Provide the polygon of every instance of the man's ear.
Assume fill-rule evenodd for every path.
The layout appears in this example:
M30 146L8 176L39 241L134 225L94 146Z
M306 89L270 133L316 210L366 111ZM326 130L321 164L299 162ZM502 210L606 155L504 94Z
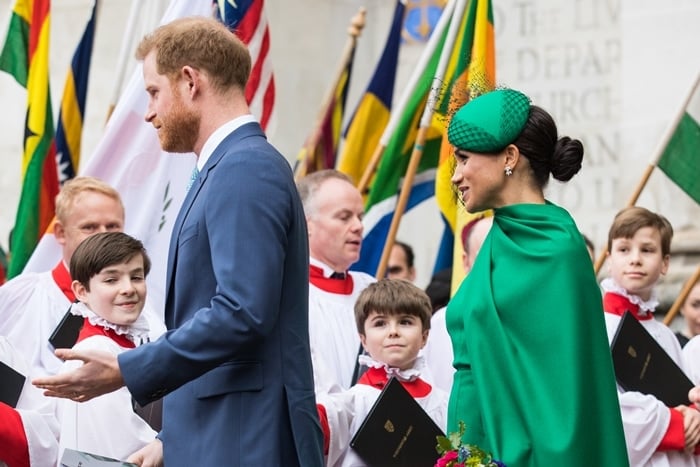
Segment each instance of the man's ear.
M409 277L410 281L414 281L416 276L416 270L414 266L413 266L409 268Z
M60 222L61 221L55 220L53 228L54 232L54 236L59 244L63 246L66 242L65 237L65 229Z
M200 71L188 65L182 67L181 72L181 76L186 84L186 88L189 96L192 97L199 93L201 84L201 75Z

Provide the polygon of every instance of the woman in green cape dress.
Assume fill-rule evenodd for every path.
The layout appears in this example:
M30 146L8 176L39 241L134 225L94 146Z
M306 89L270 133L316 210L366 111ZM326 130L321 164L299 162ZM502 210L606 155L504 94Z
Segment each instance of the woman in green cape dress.
M455 374L448 414L448 431L457 431L459 421L466 422L465 442L482 446L509 467L542 466L592 467L628 466L612 363L603 318L601 295L582 236L567 211L545 200L543 192L551 174L556 180L569 181L580 169L584 151L580 141L558 136L555 123L547 112L531 103L523 93L503 88L473 99L454 115L448 129L449 142L455 147L456 169L452 179L468 212L494 209L494 222L472 269L447 307L447 326L453 342Z

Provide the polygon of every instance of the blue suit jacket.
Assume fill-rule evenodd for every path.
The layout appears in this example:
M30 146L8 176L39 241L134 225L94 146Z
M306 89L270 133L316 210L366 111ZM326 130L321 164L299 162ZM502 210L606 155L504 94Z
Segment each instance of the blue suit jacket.
M118 356L125 383L136 400L142 405L164 396L162 442L167 467L285 465L323 466L322 437L316 409L308 333L308 241L305 218L288 162L268 143L258 124L249 122L233 132L217 147L188 193L173 228L168 261L165 318L169 331L158 340Z

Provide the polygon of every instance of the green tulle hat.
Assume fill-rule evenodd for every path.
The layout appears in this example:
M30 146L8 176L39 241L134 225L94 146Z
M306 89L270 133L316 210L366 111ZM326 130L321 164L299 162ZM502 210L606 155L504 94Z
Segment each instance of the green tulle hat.
M498 89L482 95L470 101L456 112L450 122L448 129L448 139L450 143L460 149L477 153L498 153L515 140L522 130L529 116L530 100L526 95L518 91L510 89Z

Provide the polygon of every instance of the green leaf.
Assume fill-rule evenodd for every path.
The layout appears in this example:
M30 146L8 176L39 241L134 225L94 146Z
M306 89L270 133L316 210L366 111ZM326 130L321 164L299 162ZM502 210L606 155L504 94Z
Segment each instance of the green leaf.
M461 437L462 439L461 433L454 433L454 432L449 434L449 440L454 449L460 448L461 444Z
M437 444L436 448L438 452L438 453L442 454L453 449L453 447L450 441L450 440L443 436L438 436L437 439L438 444Z

